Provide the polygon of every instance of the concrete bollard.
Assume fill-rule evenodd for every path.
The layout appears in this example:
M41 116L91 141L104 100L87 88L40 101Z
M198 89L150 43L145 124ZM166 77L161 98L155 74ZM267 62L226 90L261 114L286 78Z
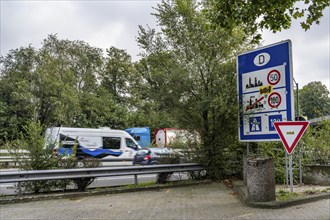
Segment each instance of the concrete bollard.
M276 200L275 189L275 173L274 160L273 158L257 157L251 157L247 159L247 168L246 172L247 184L247 192L249 200L255 202L267 202Z

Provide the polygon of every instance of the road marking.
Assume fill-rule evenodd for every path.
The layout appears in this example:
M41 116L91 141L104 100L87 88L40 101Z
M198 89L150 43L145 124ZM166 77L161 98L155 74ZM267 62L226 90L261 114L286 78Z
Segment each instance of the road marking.
M247 214L239 215L238 218L243 218L249 216L254 215L254 213L245 213Z

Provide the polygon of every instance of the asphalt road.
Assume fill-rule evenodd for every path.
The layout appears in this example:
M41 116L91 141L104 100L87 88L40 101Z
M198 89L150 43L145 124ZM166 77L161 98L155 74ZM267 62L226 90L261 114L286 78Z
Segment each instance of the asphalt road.
M239 199L235 197L232 190L227 188L221 183L213 183L211 184L201 185L153 191L146 191L106 195L102 196L95 196L80 198L50 200L16 204L8 204L0 206L0 219L63 219L264 219L309 219L330 219L330 200L328 199L302 205L279 209L259 209L247 207L241 203Z

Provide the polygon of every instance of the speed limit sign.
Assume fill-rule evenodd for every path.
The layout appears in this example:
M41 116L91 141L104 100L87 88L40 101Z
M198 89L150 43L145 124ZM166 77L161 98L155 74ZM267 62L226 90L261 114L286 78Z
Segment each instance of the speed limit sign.
M275 70L272 70L268 73L267 80L270 85L275 85L280 81L281 77L281 75L279 71L274 69Z
M277 108L281 103L282 99L280 94L276 92L274 92L270 94L268 98L268 102L269 106L273 108Z

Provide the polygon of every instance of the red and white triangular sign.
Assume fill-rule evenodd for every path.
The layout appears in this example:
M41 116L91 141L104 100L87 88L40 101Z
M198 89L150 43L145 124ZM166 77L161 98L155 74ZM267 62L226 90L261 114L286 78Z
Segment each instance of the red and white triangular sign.
M288 154L290 155L293 151L299 141L306 130L309 124L309 122L305 121L284 121L280 122L274 122L274 125L281 139Z

